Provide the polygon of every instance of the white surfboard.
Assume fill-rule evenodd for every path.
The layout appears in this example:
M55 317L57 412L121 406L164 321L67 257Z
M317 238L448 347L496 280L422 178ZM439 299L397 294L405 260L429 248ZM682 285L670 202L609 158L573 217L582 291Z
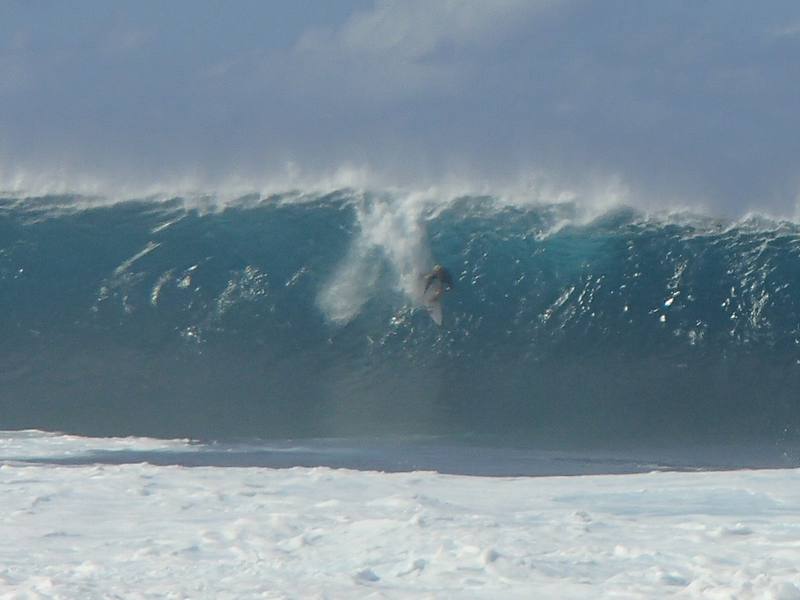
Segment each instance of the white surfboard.
M443 317L442 306L440 301L434 301L427 304L426 308L432 320L439 326L441 326L443 321Z
M431 318L438 326L441 326L443 322L443 315L441 299L442 287L442 283L437 280L433 280L423 295L423 304Z

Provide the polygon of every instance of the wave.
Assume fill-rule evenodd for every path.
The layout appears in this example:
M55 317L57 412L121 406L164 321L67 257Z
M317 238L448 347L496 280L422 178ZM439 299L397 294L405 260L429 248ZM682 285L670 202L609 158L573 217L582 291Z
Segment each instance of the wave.
M255 436L264 438L399 433L440 434L474 432L568 445L595 442L749 440L776 443L795 439L800 419L800 227L793 223L752 217L735 223L681 213L656 218L622 207L588 218L575 204L512 205L488 196L431 202L419 197L341 190L326 194L299 193L246 197L221 207L178 199L97 205L72 196L0 200L1 428L39 428L95 435L225 438ZM445 324L438 328L419 304L420 281L435 261L449 267L457 285L444 299Z

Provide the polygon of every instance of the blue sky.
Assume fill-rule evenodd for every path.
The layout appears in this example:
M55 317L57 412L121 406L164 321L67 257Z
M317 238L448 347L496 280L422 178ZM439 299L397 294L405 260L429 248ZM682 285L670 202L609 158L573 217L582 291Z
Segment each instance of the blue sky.
M0 4L0 185L8 189L51 183L78 189L88 181L156 189L179 180L215 189L232 181L255 186L296 172L313 182L345 168L368 174L371 185L425 186L454 181L477 190L506 189L543 181L550 190L574 190L586 196L612 193L641 206L690 205L733 216L752 209L796 217L800 195L800 3L792 1L684 0L661 2L558 0L209 1L175 0L167 2L3 0Z

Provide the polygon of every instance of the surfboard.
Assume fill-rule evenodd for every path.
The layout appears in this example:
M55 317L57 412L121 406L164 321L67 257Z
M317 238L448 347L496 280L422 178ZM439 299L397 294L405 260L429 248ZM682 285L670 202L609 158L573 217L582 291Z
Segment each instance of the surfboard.
M436 325L441 326L443 321L443 314L442 309L441 302L437 300L426 304L426 308L431 318L436 324Z
M438 281L433 281L423 295L423 304L429 315L436 325L441 326L443 322L443 314L441 300L442 283Z

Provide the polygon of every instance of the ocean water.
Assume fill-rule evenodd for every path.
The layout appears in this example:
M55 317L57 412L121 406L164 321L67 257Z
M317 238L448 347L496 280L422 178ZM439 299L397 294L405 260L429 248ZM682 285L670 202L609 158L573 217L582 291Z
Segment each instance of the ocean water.
M293 192L269 197L249 196L225 203L206 198L113 202L70 196L1 199L0 211L0 430L33 429L97 436L181 437L224 443L296 439L375 440L425 438L491 446L558 449L679 448L701 464L702 448L737 448L738 460L723 452L726 465L796 464L800 402L800 225L757 218L729 221L683 213L652 216L625 207L588 215L574 204L513 204L490 197L423 200L398 194L340 190L326 194ZM444 299L444 326L436 326L419 303L420 280L436 261L448 267L456 286Z
M0 597L385 598L741 598L800 599L798 448L800 226L754 218L732 223L688 214L648 215L624 208L589 214L576 205L525 205L489 197L444 199L342 190L329 194L292 193L224 202L212 197L118 202L81 197L7 198L0 203L0 538ZM420 305L421 281L436 261L451 270L456 287L445 295L443 326L438 327Z

